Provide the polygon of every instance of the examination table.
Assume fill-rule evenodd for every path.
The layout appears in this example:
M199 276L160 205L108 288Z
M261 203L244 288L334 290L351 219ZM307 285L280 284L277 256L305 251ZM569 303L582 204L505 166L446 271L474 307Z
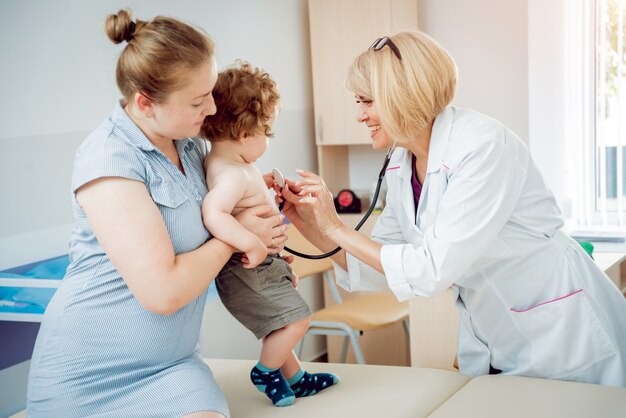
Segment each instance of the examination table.
M299 398L293 406L280 408L272 406L269 400L250 383L249 374L256 360L228 360L206 359L212 370L230 405L231 418L375 418L530 418L626 418L626 388L621 388L569 382L500 375L483 376L472 379L457 372L435 369L408 367L344 364L302 363L305 369L312 372L334 372L342 378L338 385L309 398ZM26 418L26 412L22 411L11 418Z
M367 365L315 363L303 363L304 368L311 372L335 372L342 379L338 385L309 398L299 398L293 406L280 408L272 406L269 400L249 383L249 372L256 362L252 360L228 360L206 359L212 370L230 405L232 418L296 417L301 418L367 418L372 417L395 418L416 418L421 417L444 418L539 418L543 417L592 418L626 418L626 389L598 385L499 375L483 376L473 379L456 372L436 369Z

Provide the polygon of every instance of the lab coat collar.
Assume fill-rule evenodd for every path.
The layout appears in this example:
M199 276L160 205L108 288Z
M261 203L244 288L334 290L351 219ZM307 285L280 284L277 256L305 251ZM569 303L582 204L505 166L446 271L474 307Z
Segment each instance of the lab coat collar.
M449 141L455 113L454 107L448 106L436 117L433 125L429 147L428 158L427 173L432 173L436 172L440 169L443 162L443 156ZM407 149L402 149L394 151L394 158L390 162L389 169L398 169L398 176L404 180L410 180L412 173L412 155Z
M412 153L404 147L399 147L394 150L387 168L387 173L393 171L400 181L401 198L400 205L404 210L409 219L413 218L415 213L415 206L413 198L411 179L412 173Z
M436 117L432 128L428 156L427 173L437 172L440 169L443 162L443 156L449 141L455 113L454 107L448 106Z
M394 150L394 156L398 159L392 159L387 170L398 169L398 175L403 181L410 180L412 173L412 154L404 148ZM392 163L397 162L397 165Z

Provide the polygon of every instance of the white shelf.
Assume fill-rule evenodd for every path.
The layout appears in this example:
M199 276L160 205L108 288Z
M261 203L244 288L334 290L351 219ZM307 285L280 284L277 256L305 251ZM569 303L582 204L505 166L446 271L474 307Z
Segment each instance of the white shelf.
M10 278L0 278L0 287L18 287L41 288L58 288L61 284L61 279L32 279Z
M43 318L43 314L23 313L0 313L0 321L24 322L33 322L37 323L41 322Z
M612 253L594 252L593 257L597 265L605 272L618 265L623 261L626 260L626 253Z

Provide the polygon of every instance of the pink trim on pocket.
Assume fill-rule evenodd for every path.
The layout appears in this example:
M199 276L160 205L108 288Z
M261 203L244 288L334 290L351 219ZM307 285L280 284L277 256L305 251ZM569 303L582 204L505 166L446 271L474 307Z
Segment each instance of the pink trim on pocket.
M518 310L514 308L510 308L511 311L519 313L526 312L543 305L561 300L567 298L583 291L583 289L580 289L561 297L548 301L532 306L526 309L520 310Z
M399 165L397 166L387 168L386 172L387 171L391 171L392 170L399 169L400 167Z

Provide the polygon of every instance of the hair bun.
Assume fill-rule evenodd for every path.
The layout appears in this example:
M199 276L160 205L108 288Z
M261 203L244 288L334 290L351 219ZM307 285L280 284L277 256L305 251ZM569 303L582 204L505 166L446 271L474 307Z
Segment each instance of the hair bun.
M108 36L114 43L118 44L124 41L129 42L133 39L136 31L136 24L132 19L132 11L129 9L122 9L116 14L108 16L105 25L105 30Z
M136 27L136 23L133 21L131 21L128 28L126 35L124 39L126 42L130 42L134 37L134 35Z

